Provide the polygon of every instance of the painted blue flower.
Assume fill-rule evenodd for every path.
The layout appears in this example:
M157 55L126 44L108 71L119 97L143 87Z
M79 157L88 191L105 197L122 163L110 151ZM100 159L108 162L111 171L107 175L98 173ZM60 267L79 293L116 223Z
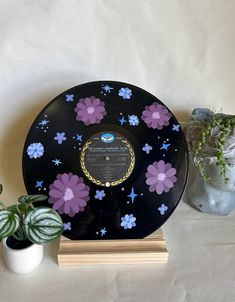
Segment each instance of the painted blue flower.
M159 211L161 215L164 215L165 213L168 209L168 207L164 204L160 204L162 205L158 208L158 212Z
M73 102L74 98L74 95L72 94L67 94L66 97L66 102Z
M133 214L126 214L125 216L121 217L121 227L123 227L125 229L130 229L136 226L136 217L133 216Z
M179 132L180 125L178 124L173 124L173 126L172 130L175 131Z
M27 153L28 155L31 159L34 158L34 159L39 158L42 156L43 156L44 152L44 146L40 143L33 143L29 145L27 149Z
M96 199L102 200L106 195L104 191L105 190L96 190L95 200Z
M137 126L139 123L139 118L135 115L131 115L127 118L129 118L129 124L132 126Z
M130 99L130 98L132 95L132 90L126 87L127 88L122 88L119 90L119 94L118 95L122 97L124 99Z
M58 143L59 144L63 144L61 143L67 139L65 136L65 133L63 132L59 133L58 131L56 135L54 138L54 141L55 139Z
M152 146L151 146L147 143L145 143L145 146L141 149L145 152L147 153L145 154L149 154L152 149L153 149Z
M66 222L68 223L64 223L64 231L69 230L71 230L71 222Z

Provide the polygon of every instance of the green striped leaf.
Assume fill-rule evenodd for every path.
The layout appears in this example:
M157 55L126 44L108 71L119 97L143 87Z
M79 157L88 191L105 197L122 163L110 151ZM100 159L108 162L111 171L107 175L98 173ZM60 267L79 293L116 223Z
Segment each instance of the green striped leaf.
M18 215L7 210L1 210L0 213L0 240L1 240L6 237L8 237L15 233L17 230L19 226L19 219Z
M42 201L46 200L49 197L47 196L42 194L40 195L24 195L18 198L18 201L22 204L26 204Z
M30 213L27 214L25 221L25 232L27 235L28 239L34 243L38 244L45 243L57 238L63 231L63 223L60 216L57 212L52 209L44 207L34 208Z

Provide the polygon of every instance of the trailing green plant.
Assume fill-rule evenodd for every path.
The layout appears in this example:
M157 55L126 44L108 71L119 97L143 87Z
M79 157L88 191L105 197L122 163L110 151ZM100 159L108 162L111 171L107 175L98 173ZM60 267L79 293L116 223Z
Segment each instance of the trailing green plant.
M2 208L0 211L0 241L4 238L12 236L18 240L27 240L27 239L33 243L42 244L48 242L57 238L63 231L63 223L60 216L57 212L50 208L46 207L38 207L34 208L33 205L35 203L47 199L47 195L25 195L18 198L19 204L16 204L6 207L4 203L0 202ZM3 189L2 185L0 185L0 195Z
M235 116L225 116L221 114L215 114L211 119L205 120L203 122L199 138L197 142L194 147L194 159L195 165L199 171L205 181L208 182L209 179L205 172L204 164L201 158L204 151L205 154L204 148L210 137L213 129L218 128L218 135L214 138L217 151L216 154L216 160L217 158L216 164L220 170L220 173L224 180L224 183L226 183L230 180L227 176L228 168L228 164L224 152L226 141L235 125Z

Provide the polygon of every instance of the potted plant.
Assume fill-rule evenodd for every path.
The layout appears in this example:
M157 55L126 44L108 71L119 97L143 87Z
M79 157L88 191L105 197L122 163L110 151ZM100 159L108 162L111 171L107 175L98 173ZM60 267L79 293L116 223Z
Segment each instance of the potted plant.
M215 113L205 108L198 108L193 110L191 117L187 123L186 136L192 161L196 169L195 178L188 190L188 198L191 205L202 212L219 215L227 215L235 206L235 116L219 113Z
M47 207L33 207L34 203L45 200L48 196L44 195L25 195L18 198L19 203L6 207L4 203L0 202L2 208L0 211L0 241L2 241L3 257L8 268L15 273L26 273L31 271L39 265L42 259L43 253L43 244L55 239L63 232L63 223L58 213L52 209ZM0 195L2 192L2 185L0 185Z

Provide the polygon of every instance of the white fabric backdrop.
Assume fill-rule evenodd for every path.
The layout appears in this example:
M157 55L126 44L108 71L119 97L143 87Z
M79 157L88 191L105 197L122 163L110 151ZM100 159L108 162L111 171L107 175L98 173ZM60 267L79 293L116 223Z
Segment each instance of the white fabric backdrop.
M180 120L186 119L192 108L206 106L218 110L222 107L224 112L235 114L234 96L235 88L235 0L122 0L105 0L101 1L83 0L0 0L0 123L0 180L5 189L2 199L7 199L11 203L21 194L25 192L21 172L21 156L24 140L31 124L37 114L51 99L64 90L84 82L102 79L126 81L146 89L165 102ZM59 269L51 256L49 247L48 254L39 270L29 276L16 276L9 273L1 262L0 267L0 301L94 301L214 301L234 301L235 279L234 214L224 218L209 216L198 213L182 202L178 209L165 226L168 245L171 252L170 261L167 266L84 268Z

